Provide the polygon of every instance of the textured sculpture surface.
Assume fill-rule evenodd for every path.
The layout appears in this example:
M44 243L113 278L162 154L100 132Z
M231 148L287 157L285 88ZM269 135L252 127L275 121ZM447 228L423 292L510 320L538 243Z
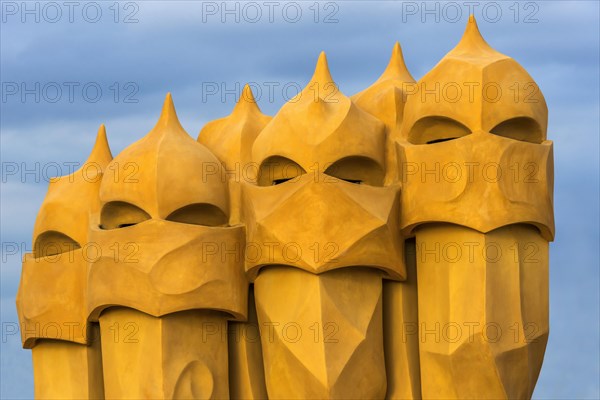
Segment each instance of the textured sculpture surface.
M416 82L406 68L399 44L395 44L389 64L374 85L348 98L336 87L323 52L306 87L270 118L260 111L249 86L245 86L231 115L208 123L194 141L179 123L170 94L166 97L160 117L153 130L113 158L102 125L91 154L80 170L52 180L34 226L33 253L25 256L17 302L24 348L32 348L36 398L84 399L179 398L293 399L356 398L420 399L481 398L530 398L540 371L548 336L548 242L554 238L552 141L546 140L547 106L531 76L515 61L491 48L482 37L472 16L461 40L430 72Z

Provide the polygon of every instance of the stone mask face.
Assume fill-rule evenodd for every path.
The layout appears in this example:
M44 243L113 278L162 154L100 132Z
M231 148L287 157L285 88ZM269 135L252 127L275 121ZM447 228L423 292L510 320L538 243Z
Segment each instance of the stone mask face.
M304 90L286 104L258 135L253 146L252 161L259 166L256 182L242 185L242 219L247 227L246 271L253 282L258 322L264 326L282 326L290 320L303 331L313 324L339 329L340 335L335 341L316 341L306 335L292 341L286 339L286 330L275 328L273 338L261 337L266 385L270 398L381 398L385 395L386 377L383 343L382 302L383 278L401 280L405 278L403 243L398 226L399 216L399 185L384 185L386 168L386 125L340 93L329 73L324 54L321 54L313 77ZM365 362L369 362L370 370L364 371ZM355 387L347 383L358 382Z
M91 227L90 238L100 249L100 255L91 262L89 275L91 291L88 298L91 317L94 321L106 307L117 305L130 307L155 316L191 309L220 309L235 318L245 318L247 305L247 282L243 272L244 230L242 226L228 227L228 195L226 181L220 173L207 172L221 169L221 164L206 148L189 137L178 122L172 102L168 96L159 122L149 134L123 151L109 166L120 179L104 179L100 189L101 212L99 226ZM133 290L112 291L112 283L116 280Z
M552 236L554 227L552 208L552 144L548 142L537 144L523 142L480 131L451 141L427 145L413 145L399 144L400 163L400 177L404 183L402 201L402 226L409 234L415 225L429 221L444 222L467 226L482 232L487 232L502 226L517 223L533 223L548 238ZM480 204L475 208L465 208L462 204Z
M87 282L87 262L89 254L89 242L88 227L98 209L98 192L103 173L112 158L106 138L104 126L100 126L95 145L88 159L79 170L70 175L52 179L46 196L37 217L34 229L33 253L24 255L22 275L17 298L17 307L19 318L22 324L21 334L24 347L32 349L37 339L57 339L84 344L88 343L86 302Z
M330 270L349 266L366 265L384 270L389 277L402 280L404 271L398 225L399 186L377 187L352 183L321 173L302 175L292 181L273 186L263 187L245 186L243 194L249 241L246 258L248 271L251 277L256 276L260 267L267 265L292 265L316 274Z
M103 253L94 260L90 273L90 281L95 285L88 299L92 319L96 319L104 308L112 304L118 304L136 309L155 316L191 309L218 309L228 312L235 318L243 318L246 312L246 298L247 282L242 273L244 234L243 227L212 227L154 219L150 219L132 226L110 230L93 229L91 235ZM138 288L130 291L124 290L116 292L112 289L115 279L124 287Z
M437 66L421 79L407 101L402 129L396 132L399 174L402 185L402 227L408 236L415 225L428 222L447 222L465 226L484 232L503 226L516 223L529 223L538 227L546 239L551 239L554 233L553 204L552 198L553 186L552 142L546 140L547 112L546 103L538 87L524 69L512 59L492 49L480 35L475 22L470 22L461 42L439 62ZM477 208L464 206L468 204L480 204Z
M313 79L304 90L286 104L258 135L253 147L253 160L259 167L257 185L243 184L242 202L243 218L248 230L246 268L252 280L263 265L285 265L297 267L317 274L326 271L349 266L368 266L383 270L386 276L396 279L404 279L403 246L398 227L399 213L399 185L383 186L385 171L385 125L359 108L340 92L330 76L324 56L320 57Z

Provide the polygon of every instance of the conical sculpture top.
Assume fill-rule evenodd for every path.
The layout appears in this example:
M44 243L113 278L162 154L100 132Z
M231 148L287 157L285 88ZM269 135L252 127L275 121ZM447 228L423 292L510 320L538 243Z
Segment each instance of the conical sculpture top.
M41 256L61 253L72 249L62 249L56 248L47 242L51 242L59 246L66 243L61 237L54 240L49 236L60 234L73 241L74 246L80 247L87 242L88 226L99 206L98 195L98 190L103 173L111 160L112 156L107 140L105 126L101 125L98 131L94 146L88 158L80 168L71 175L51 178L48 191L37 217L34 228L34 254ZM72 198L78 198L77 202L73 204Z
M406 67L400 44L396 43L393 48L389 63L379 78L368 88L352 96L352 100L360 107L373 115L385 123L388 142L386 146L386 174L385 183L389 184L398 180L397 161L395 150L392 143L393 133L400 130L404 117L404 110L408 95L415 87L414 79Z
M470 226L482 232L486 232L504 225L521 222L533 223L547 239L552 239L554 230L554 219L552 209L552 142L546 141L547 107L543 96L530 76L516 61L492 49L481 36L473 17L471 17L461 41L428 73L417 84L417 91L407 100L402 130L393 134L399 141L399 176L405 186L403 193L402 224L408 235L418 224L430 221L442 221ZM478 202L482 205L475 209L458 205ZM436 144L428 147L416 146L425 144ZM432 167L433 174L426 175ZM419 172L413 169L419 164Z
M263 130L253 144L253 161L260 165L270 157L283 157L294 161L300 167L295 169L296 173L314 168L319 172L323 172L337 161L347 157L362 157L365 162L370 164L369 170L364 170L365 178L377 185L383 182L385 138L384 126L381 122L356 106L350 99L341 93L330 74L325 53L321 52L314 73L310 81L302 91L284 105L273 119ZM259 184L264 185L271 184L269 173L278 173L266 169L259 179Z
M546 138L547 120L547 107L543 95L531 77L515 60L496 51L481 36L475 18L471 15L461 41L429 72L418 83L418 92L413 95L405 111L405 121L402 127L402 137L412 143L419 144L461 136L481 130L506 135L515 139L539 144ZM429 121L426 117L449 120L450 124L434 124L435 119Z
M271 119L271 117L264 115L259 108L249 85L245 85L238 101L231 114L224 118L210 122L199 132L198 141L208 147L225 165L228 171L240 170L251 162L251 148L256 137Z
M397 41L394 46L390 60L386 68L379 78L368 88L352 96L353 101L360 107L372 114L384 122L390 131L399 129L402 123L404 107L407 95L406 91L413 86L414 79L406 67L401 47Z
M167 94L160 117L153 129L143 138L120 153L113 162L116 179L104 181L100 190L100 197L103 202L124 202L138 207L152 217L167 219L173 213L185 206L196 204L204 204L206 208L211 208L214 220L201 223L205 225L221 225L226 222L229 211L228 194L219 160L207 149L193 140L185 131L178 120L171 96ZM111 208L104 208L102 215L109 219ZM120 223L130 223L137 221L124 221Z
M259 166L258 187L245 184L244 208L249 240L258 243L267 243L272 240L298 244L302 248L298 263L300 268L318 273L359 263L379 267L395 280L404 277L404 263L400 241L397 235L397 205L398 187L394 185L382 187L385 174L385 151L386 135L384 125L374 117L359 108L338 90L330 75L325 54L321 53L313 76L303 91L284 105L257 137L253 147L253 162ZM246 264L251 278L265 265L286 264L286 256L279 251L268 257L266 252L257 260L247 260ZM319 240L322 247L328 243L335 244L336 250L328 257L314 257L309 247ZM337 224L346 212L360 217L360 223ZM290 217L294 220L295 229L289 227ZM369 252L367 248L381 250Z
M76 329L68 330L62 326L58 331L58 337L79 343L87 343L88 339L85 332L87 315L85 308L86 277L85 252L81 249L89 243L88 226L94 223L99 207L98 191L103 174L112 159L112 155L108 144L104 125L100 125L95 144L88 158L79 169L70 175L51 178L48 191L35 222L33 240L33 254L26 256L17 302L20 321L31 326L46 326L51 323L61 324L71 322L77 325ZM25 347L33 347L35 340L45 338L56 339L56 331L37 329L32 337L25 328L21 333ZM48 287L48 282L64 282L63 293L56 293L54 287ZM35 296L26 294L35 292Z
M112 158L106 136L105 127L101 124L91 153L80 169L69 175L52 179L35 223L33 242L33 254L25 254L17 301L17 311L21 325L22 340L24 348L32 348L36 398L104 398L104 392L99 335L97 327L89 323L86 304L88 291L87 272L87 261L94 253L90 248L89 226L98 223L97 216L100 206L98 193L102 178Z

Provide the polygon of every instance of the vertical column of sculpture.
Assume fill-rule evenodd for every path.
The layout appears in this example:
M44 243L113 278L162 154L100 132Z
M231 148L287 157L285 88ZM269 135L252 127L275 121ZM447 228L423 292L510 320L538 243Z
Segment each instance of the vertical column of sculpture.
M241 182L256 183L257 166L251 162L251 150L254 139L272 118L263 114L260 110L249 86L245 85L238 101L231 114L224 118L209 122L201 131L197 140L211 150L222 162L229 178L230 200L230 225L240 224L240 206ZM248 322L229 322L229 366L230 398L235 399L266 399L267 395L264 378L261 343L252 287L250 286L248 308Z
M418 92L410 97L406 105L401 136L398 140L402 182L402 226L408 234L416 234L422 394L426 398L527 398L531 396L541 366L548 334L548 241L552 239L554 228L552 197L552 143L546 140L547 110L543 96L527 72L512 59L493 50L480 35L475 20L471 16L461 42L418 82Z
M25 256L17 301L23 344L24 348L32 348L34 377L34 393L36 398L89 399L103 399L102 362L100 348L100 338L97 326L87 323L86 303L87 289L87 257L93 257L89 250L88 229L92 213L98 208L98 193L101 177L112 157L106 138L105 128L101 125L93 149L88 159L80 169L69 175L52 179L35 223L33 239L33 253Z
M99 227L93 227L91 236L102 250L102 255L90 265L89 285L90 289L89 301L90 319L99 320L102 334L106 339L102 344L106 398L228 398L227 320L233 318L245 319L247 307L247 282L244 276L241 253L244 245L244 230L242 226L228 227L228 191L220 162L209 150L188 136L178 121L171 97L167 95L161 116L155 127L142 139L128 147L108 165L115 176L103 178L100 190L101 211Z
M261 336L267 391L270 398L383 398L387 390L383 343L382 300L382 278L404 279L405 273L398 221L399 189L397 185L384 186L385 166L385 132L383 123L359 108L339 91L332 79L324 53L320 56L313 77L304 90L286 104L261 132L254 143L252 157L259 166L258 185L245 184L243 188L243 219L247 225L249 243L256 246L246 254L246 266L249 278L254 282L258 320L263 331Z
M384 281L383 290L383 311L387 389L386 399L420 399L420 377L418 343L418 331L417 286L414 244L412 240L405 252L407 273L407 280L403 282ZM407 95L415 88L415 82L405 65L400 45L396 43L393 49L391 58L386 69L375 83L363 91L351 97L357 106L375 116L385 123L388 136L386 163L386 182L398 183L396 149L389 137L391 133L399 130L402 124L404 107Z

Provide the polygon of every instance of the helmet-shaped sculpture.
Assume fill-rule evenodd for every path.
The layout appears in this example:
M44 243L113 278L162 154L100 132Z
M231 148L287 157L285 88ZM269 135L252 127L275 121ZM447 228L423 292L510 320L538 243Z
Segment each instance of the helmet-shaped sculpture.
M414 241L408 240L405 247L406 267L406 280L401 282L389 280L383 283L384 331L387 384L386 398L420 398L421 389L419 360L418 356L419 340L417 329L411 329L418 326L416 279L416 267ZM400 130L403 122L405 105L409 94L414 92L416 84L405 63L400 43L396 43L393 48L391 57L387 66L379 78L369 87L351 97L357 106L375 116L385 123L388 136L386 150L386 183L398 183L397 154L392 135Z
M422 339L436 326L453 327L444 340L420 340L421 395L428 398L530 398L541 366L548 333L548 240L552 239L554 231L552 204L552 142L546 141L547 109L543 96L527 72L514 60L492 49L481 36L475 21L471 15L461 42L417 83L417 90L407 101L402 128L397 139L400 177L403 184L401 225L406 235L416 235L419 327ZM515 335L505 334L513 329Z
M402 227L409 232L416 225L430 221L443 221L468 226L483 232L513 223L526 222L536 225L547 240L553 236L554 224L552 209L552 142L546 141L547 109L543 95L529 74L514 60L492 49L481 36L474 18L471 16L461 42L418 82L416 94L410 95L406 106L400 141L404 142L400 147L400 178L403 184L402 209ZM461 206L478 203L477 207Z
M164 398L228 396L227 343L216 334L209 337L197 334L208 324L225 333L228 318L246 318L247 284L243 272L242 255L244 240L243 227L228 227L228 190L220 162L209 150L191 138L180 125L170 95L167 95L159 121L147 135L121 152L108 167L114 171L114 179L108 176L102 181L100 192L101 209L100 226L92 229L92 236L102 249L102 254L90 267L90 283L89 308L92 320L99 319L102 335L109 335L115 324L133 322L145 329L143 340L138 340L136 344L113 341L103 341L106 396L117 398L136 398L147 397ZM146 357L132 369L127 357ZM148 380L156 383L148 394ZM162 352L152 351L158 346Z
M21 325L22 338L24 347L33 348L34 374L36 382L35 391L36 398L58 397L67 398L95 398L103 396L99 334L96 326L88 324L86 304L87 289L87 259L95 253L89 244L89 224L93 224L99 208L98 193L103 174L112 157L106 138L104 125L99 129L93 150L82 167L70 175L54 178L50 182L48 191L35 222L33 240L33 254L27 254L24 259L21 281L17 298L17 308ZM62 382L61 375L69 375L72 379L59 385L54 382Z
M398 185L384 186L386 133L383 122L358 107L339 91L329 72L326 57L322 52L311 80L298 95L286 103L256 138L252 153L253 161L260 166L256 185L243 185L243 220L247 226L249 243L256 244L256 248L248 248L246 266L250 279L254 281L258 319L261 326L282 320L294 321L301 330L316 329L335 336L316 341L307 335L289 341L290 330L283 326L274 330L275 340L262 336L266 383L269 397L280 398L376 398L385 396L386 385L382 335L382 278L404 279L402 245L397 224L399 203ZM362 367L368 358L370 367L367 371Z

